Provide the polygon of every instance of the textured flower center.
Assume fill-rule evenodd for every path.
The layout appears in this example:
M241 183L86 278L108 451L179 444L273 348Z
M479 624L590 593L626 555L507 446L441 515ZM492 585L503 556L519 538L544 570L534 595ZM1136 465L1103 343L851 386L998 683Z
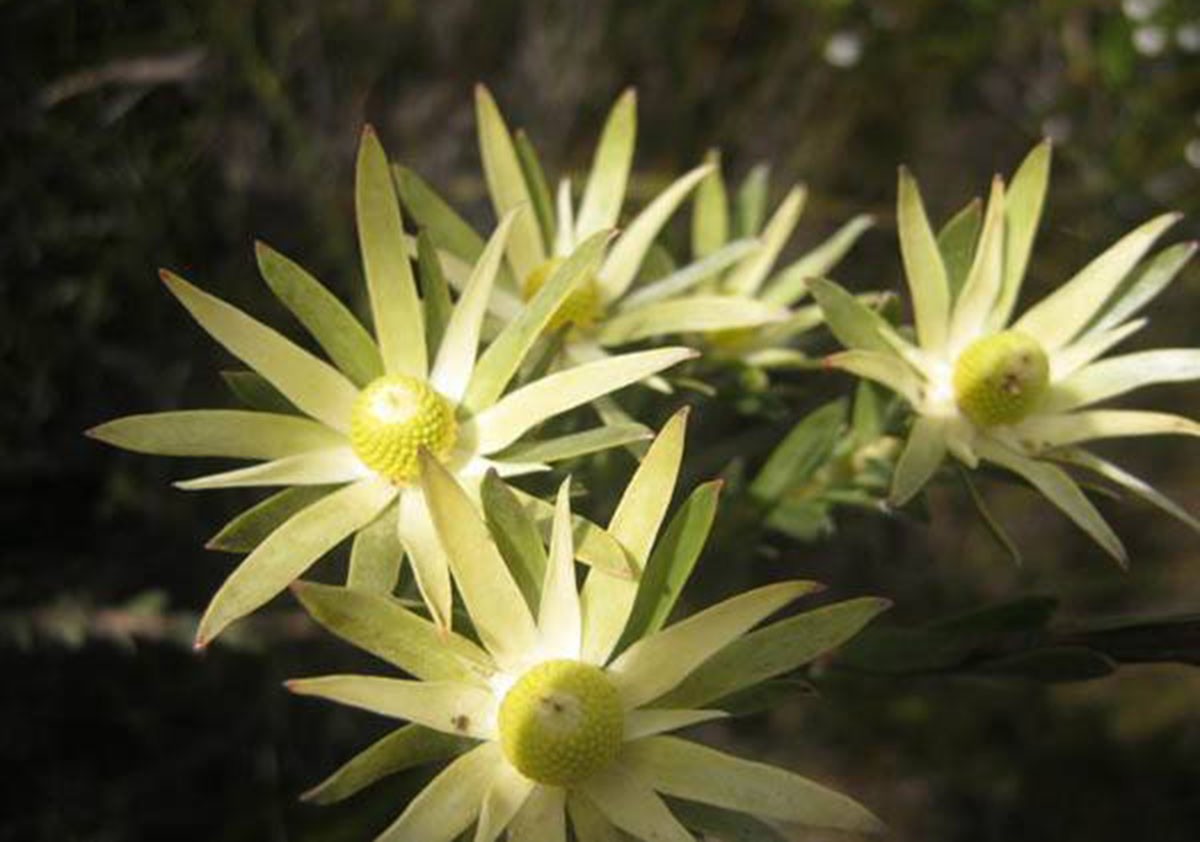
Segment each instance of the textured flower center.
M537 782L553 786L565 786L577 783L604 768L616 759L623 739L623 713L617 689L599 668L573 660L553 660L541 663L525 672L505 695L500 707L498 724L501 745L506 757L523 775Z
M599 290L594 278L588 277L571 292L552 315L546 329L552 332L565 325L581 328L587 328L593 325L600 315L602 307ZM563 258L551 258L544 262L528 274L522 285L522 294L527 301L533 298L553 273L563 262Z
M362 463L379 474L397 483L408 483L418 475L418 451L423 446L440 459L444 459L452 449L457 437L457 428L452 405L421 379L403 375L386 375L375 380L360 392L351 410L350 435L353 451Z
M978 426L985 427L1018 423L1031 412L1046 390L1049 380L1049 364L1047 355L1037 340L1021 332L1005 331L975 341L960 354L953 371L953 384L956 403L961 411Z

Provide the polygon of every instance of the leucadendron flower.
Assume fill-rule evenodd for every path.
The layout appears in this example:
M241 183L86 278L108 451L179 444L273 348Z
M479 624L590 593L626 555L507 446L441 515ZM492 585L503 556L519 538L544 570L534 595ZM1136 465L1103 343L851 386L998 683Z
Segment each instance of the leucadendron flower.
M1095 409L1093 405L1146 385L1200 378L1200 349L1151 350L1103 359L1102 355L1146 324L1137 312L1167 286L1195 251L1195 243L1176 244L1143 261L1154 243L1180 216L1163 214L1134 229L1015 321L1012 317L1040 217L1049 174L1051 147L1045 142L1034 149L1019 168L1009 189L997 176L984 214L976 202L954 217L937 237L931 229L915 182L903 168L900 174L897 218L901 251L915 315L915 343L905 339L833 282L814 282L814 291L836 336L850 350L828 357L827 364L876 381L899 393L912 407L916 417L892 479L891 501L900 505L916 494L939 467L947 451L970 468L984 460L1020 475L1053 502L1123 565L1127 559L1122 543L1061 464L1090 470L1199 529L1200 523L1146 483L1078 445L1096 439L1163 434L1200 435L1200 424L1174 414L1126 409Z
M157 454L262 460L259 464L179 483L185 490L246 486L295 486L320 490L299 497L275 498L231 528L267 531L215 595L199 624L197 646L206 644L230 623L266 603L339 542L356 533L350 574L388 592L395 586L402 554L411 560L417 585L436 624L450 626L451 578L418 477L418 451L425 450L476 495L486 471L512 476L544 469L543 462L629 441L638 431L602 428L519 452L514 449L524 434L545 420L695 355L685 348L667 348L610 358L551 374L506 391L531 346L577 280L592 271L602 252L604 233L582 244L479 356L481 326L505 245L522 211L508 212L476 260L455 306L431 289L419 298L398 203L383 149L370 127L363 132L357 164L356 203L359 236L375 338L322 285L291 261L260 243L257 254L264 279L328 353L332 366L239 310L164 270L162 280L205 330L297 407L297 414L231 410L180 411L120 418L89 431L92 436L123 448ZM598 541L595 554L581 548L582 559L622 566L625 561Z
M824 320L818 305L797 306L809 296L808 279L828 275L874 222L869 215L854 216L824 241L779 269L777 261L795 230L806 203L807 189L802 183L793 186L765 223L768 187L768 168L761 164L753 168L730 200L720 165L719 151L711 150L706 159L711 168L694 193L691 226L691 252L698 265L736 243L755 238L759 244L725 268L704 279L700 289L706 292L756 302L780 314L778 321L757 327L718 331L704 335L706 356L736 360L758 368L803 365L810 361L802 352L790 346L797 336L820 325ZM677 293L676 287L664 282L647 286L630 297L640 303ZM878 300L879 295L867 295L863 299L868 304Z
M644 285L635 286L654 241L673 214L713 168L704 164L679 177L633 217L611 244L596 271L577 286L548 324L548 331L563 330L561 355L569 362L582 362L605 358L610 349L652 337L740 328L752 329L782 321L787 309L740 295L697 291L702 280L761 250L754 235L724 244L694 263L672 270ZM502 320L515 315L563 260L597 232L613 229L621 219L636 136L636 96L629 90L614 105L602 131L578 206L569 179L560 179L553 199L542 167L527 137L518 131L515 141L490 93L481 86L476 89L476 110L482 166L491 203L498 218L522 206L536 211L515 220L506 251L508 273L494 288L490 308ZM395 168L402 200L448 257L448 273L464 277L464 267L477 259L483 240L418 175L403 167Z
M453 632L444 634L393 599L310 583L298 583L295 592L311 614L331 631L398 666L413 678L342 675L288 681L293 692L332 700L412 723L383 738L305 796L322 804L339 800L387 774L435 760L452 760L377 839L448 842L475 824L475 842L491 842L507 830L509 842L566 842L568 817L580 842L618 838L614 827L641 840L692 842L704 816L678 819L662 795L713 806L727 824L741 812L762 819L865 832L881 830L878 820L855 801L790 771L735 757L665 733L724 716L721 700L799 666L852 636L888 603L867 597L817 609L750 631L766 618L818 587L809 581L787 581L750 590L663 629L711 526L718 484L698 487L655 546L678 473L685 422L683 413L671 420L649 449L607 527L644 571L639 582L593 568L577 590L567 480L558 491L548 554L540 548L544 570L537 592L523 594L465 491L435 458L424 456L421 481L479 645Z

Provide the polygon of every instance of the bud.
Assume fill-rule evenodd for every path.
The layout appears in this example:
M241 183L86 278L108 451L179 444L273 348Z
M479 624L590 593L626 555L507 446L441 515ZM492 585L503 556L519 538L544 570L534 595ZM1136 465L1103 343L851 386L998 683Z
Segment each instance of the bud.
M363 389L355 401L351 412L350 437L354 453L364 465L396 483L412 482L418 475L418 451L424 446L439 459L444 459L454 446L457 436L457 427L452 406L424 380L404 375L386 375L375 380Z
M1036 339L1017 331L1005 331L976 340L960 354L953 370L953 383L956 402L961 412L980 427L1015 424L1029 415L1044 394L1049 382L1049 362L1045 352Z

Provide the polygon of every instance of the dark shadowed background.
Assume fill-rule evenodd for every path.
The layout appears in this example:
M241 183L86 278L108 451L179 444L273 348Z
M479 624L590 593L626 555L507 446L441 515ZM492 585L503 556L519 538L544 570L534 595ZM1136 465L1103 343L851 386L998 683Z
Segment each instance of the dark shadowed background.
M231 363L160 287L155 269L165 265L276 325L293 325L255 276L252 243L257 236L301 261L346 300L361 305L351 191L354 148L364 120L376 125L391 155L418 169L484 226L490 225L475 148L472 85L487 83L512 123L525 127L553 168L583 170L606 109L626 85L640 95L635 197L645 197L717 145L734 179L761 159L772 162L773 202L797 179L808 183L811 197L792 248L798 251L864 209L880 219L837 276L850 287L902 289L891 215L898 163L917 172L933 215L944 219L1047 134L1057 142L1050 195L1025 300L1060 282L1124 231L1166 208L1189 213L1168 241L1200 236L1200 7L1187 0L913 0L554 2L231 0L162 3L109 0L0 1L0 354L0 722L0 838L15 840L351 840L383 827L428 775L389 779L337 809L302 806L295 797L388 727L373 716L288 696L283 678L375 666L309 626L282 597L229 644L197 657L187 647L196 613L235 562L201 545L254 494L190 494L169 486L201 465L108 450L80 434L95 423L129 413L227 404L217 372ZM1127 665L1105 679L1061 683L955 674L886 678L830 668L813 675L819 692L707 731L707 737L833 783L879 812L897 840L1193 840L1200 837L1200 675L1194 665ZM930 492L930 525L847 511L835 537L804 545L771 535L757 548L725 536L700 563L692 607L742 584L797 574L830 583L829 599L879 593L897 601L884 623L904 626L1034 594L1058 598L1057 628L1200 611L1200 552L1187 528L1137 504L1100 500L1134 558L1125 574L1032 491L987 479L980 486L1026 556L1017 568L987 535L960 487L948 482ZM1200 511L1200 443L1158 440L1105 448L1196 513ZM1200 345L1200 271L1190 267L1152 310L1153 324L1128 347ZM1163 386L1140 394L1138 405L1200 415L1197 388ZM1188 648L1130 660L1198 659L1199 642ZM611 507L611 490L592 488L586 507ZM787 428L762 421L766 446ZM821 381L813 396L850 385Z

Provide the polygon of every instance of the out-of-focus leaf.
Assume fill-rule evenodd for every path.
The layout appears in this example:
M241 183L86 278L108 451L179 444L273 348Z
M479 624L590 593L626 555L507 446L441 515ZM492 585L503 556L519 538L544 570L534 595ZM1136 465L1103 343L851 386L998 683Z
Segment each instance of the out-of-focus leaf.
M544 243L553 243L555 239L555 227L553 205L548 185L538 156L525 130L518 129L515 134L515 147L541 233Z
M691 253L697 258L702 258L714 252L729 240L729 213L727 193L720 166L720 150L713 149L706 152L705 163L713 164L713 169L701 182L694 197L691 227Z
M829 513L829 506L822 501L810 500L785 500L770 510L765 525L802 542L812 542L832 534L835 529L835 524Z
M690 830L701 833L707 838L712 837L725 842L786 842L787 838L767 824L747 814L696 802L667 798L672 813Z
M334 491L339 486L292 486L276 493L243 512L230 521L206 543L206 548L219 551L239 553L250 552L272 532L295 513Z
M475 741L440 732L420 725L410 724L391 732L354 757L319 784L301 795L302 800L321 805L333 804L354 795L382 778L420 765L450 758L467 750Z
M1078 681L1102 677L1110 674L1117 669L1118 664L1108 656L1084 647L1060 646L1050 646L987 661L978 666L978 671L989 674L1033 679L1044 682L1063 682Z
M751 169L742 182L735 196L733 207L733 238L755 237L761 229L766 212L769 170L766 164L758 164Z
M484 240L461 216L418 175L406 167L397 164L392 166L392 175L402 201L422 229L426 230L437 247L446 250L471 265L477 260L484 247Z
M547 563L547 554L540 530L519 499L494 471L489 471L481 486L482 506L490 533L532 612L537 611Z
M1019 566L1023 564L1023 558L1018 547L998 520L994 517L972 479L968 470L955 460L959 475L977 511L980 515L989 532L999 545L1009 556L1013 562Z
M847 405L843 398L819 408L803 418L774 450L751 484L749 493L762 502L775 502L790 488L808 479L829 457L845 424Z
M733 717L747 716L775 709L799 697L810 697L816 694L816 688L808 681L797 679L775 679L759 683L735 692L713 702L709 706L726 712Z
M604 425L603 426L546 440L534 441L522 441L508 448L496 457L502 461L521 462L553 462L568 459L635 442L649 440L653 435L651 429L639 424Z

